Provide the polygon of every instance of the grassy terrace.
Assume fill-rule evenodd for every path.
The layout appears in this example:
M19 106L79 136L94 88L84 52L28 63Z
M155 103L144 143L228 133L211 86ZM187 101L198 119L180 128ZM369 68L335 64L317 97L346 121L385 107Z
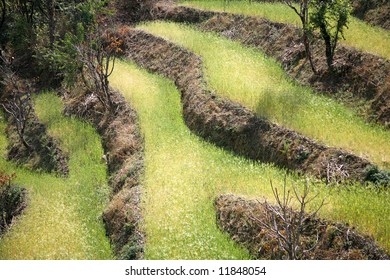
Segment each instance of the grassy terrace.
M132 63L118 62L110 79L111 85L120 91L136 110L139 114L141 129L145 137L145 161L146 165L144 186L143 212L147 237L145 259L245 259L249 257L246 251L238 247L216 227L213 200L219 193L230 193L259 198L266 196L272 201L269 180L273 180L274 185L281 186L285 172L271 165L250 161L233 155L206 142L192 134L185 125L183 120L179 93L171 81L136 68ZM390 211L389 207L390 197L388 191L379 192L361 187L331 188L317 183L312 191L320 193L320 197L326 196L328 203L321 211L322 216L354 225L358 229L373 235L380 244L390 250ZM303 178L297 178L289 175L287 180L301 186Z
M286 75L281 67L274 59L267 57L260 52L210 33L201 32L192 27L176 23L162 22L151 22L138 27L146 31L170 40L189 49L202 57L205 67L204 71L210 87L218 93L238 102L250 108L260 115L268 117L273 121L300 132L305 135L318 140L330 146L340 147L361 156L366 157L381 166L390 168L390 132L380 127L367 124L363 119L358 117L350 110L330 98L314 94L309 88L300 86L290 80Z
M273 21L292 24L300 27L301 23L297 15L286 5L282 3L262 3L256 2L248 3L250 2L245 0L239 1L233 0L225 4L223 0L195 0L193 1L182 1L181 4L188 6L209 10L219 11L263 17ZM340 42L346 45L390 59L390 32L378 27L372 26L356 18L351 17L349 28L345 30L345 41L343 40Z
M7 141L3 132L0 135L0 168L8 173L17 172L16 183L26 187L29 192L29 206L17 224L5 236L0 239L0 259L114 259L102 222L101 214L107 202L109 191L106 176L106 166L99 161L103 152L99 137L91 126L72 118L65 118L62 114L62 102L55 94L48 93L37 96L35 100L36 111L41 121L47 124L50 134L60 141L61 146L70 156L69 164L70 170L69 178L60 178L47 174L36 173L16 166L5 159ZM4 131L5 123L1 118L0 130Z

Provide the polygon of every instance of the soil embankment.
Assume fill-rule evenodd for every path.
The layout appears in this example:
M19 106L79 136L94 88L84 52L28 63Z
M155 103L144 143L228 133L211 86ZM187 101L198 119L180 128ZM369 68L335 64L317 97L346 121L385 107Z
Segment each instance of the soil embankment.
M365 170L372 164L364 159L335 148L330 148L319 144L295 132L276 125L265 119L259 117L241 105L219 97L209 90L203 76L203 67L201 59L192 53L170 42L139 30L122 28L117 35L124 41L123 50L126 55L141 66L153 72L160 73L175 81L177 87L181 91L184 119L188 127L197 134L219 146L224 147L246 157L265 162L271 162L281 167L302 172L306 172L329 181L357 180L362 181L365 176Z
M103 160L106 160L110 177L109 183L113 191L113 193L107 208L103 214L103 218L107 233L114 247L114 252L119 259L143 259L143 254L144 234L140 228L141 217L140 204L141 186L140 177L143 171L143 140L140 134L136 112L130 108L130 107L119 93L112 91L112 98L115 110L111 112L106 111L94 94L90 93L83 94L75 97L64 93L66 104L65 113L77 116L92 123L102 137L103 147L106 153Z
M276 228L274 223L273 214L266 205L266 202L261 202L252 200L248 200L232 195L221 195L215 201L215 207L217 220L217 224L232 237L232 239L246 247L254 258L261 259L284 259L288 258L287 252L278 245L278 241L271 230ZM389 255L375 243L373 239L359 233L354 229L347 225L333 222L317 218L308 218L302 225L302 229L299 245L300 259L372 259L376 260L389 259ZM286 227L278 217L275 220L282 235L287 236L287 234L282 230ZM270 225L270 229L263 225ZM290 209L287 211L295 211Z
M379 26L385 29L390 30L390 2L387 0L352 0L352 5L353 9L352 14L358 18L367 22L371 24Z

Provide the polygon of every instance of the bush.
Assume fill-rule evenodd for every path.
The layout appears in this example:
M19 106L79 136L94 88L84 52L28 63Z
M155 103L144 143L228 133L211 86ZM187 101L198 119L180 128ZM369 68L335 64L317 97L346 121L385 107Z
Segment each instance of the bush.
M119 259L124 260L134 260L139 259L139 255L142 254L143 250L142 246L138 245L138 240L135 239L137 238L132 238L135 240L130 240L129 243L124 246L121 250L119 255Z
M0 171L0 235L11 226L13 221L16 216L20 215L26 206L26 192L24 188L16 185L11 185L11 181L15 176L15 174L7 175Z
M380 169L376 166L372 165L368 167L367 166L365 178L365 181L374 183L375 185L380 186L389 187L390 185L390 173L389 171L379 170Z

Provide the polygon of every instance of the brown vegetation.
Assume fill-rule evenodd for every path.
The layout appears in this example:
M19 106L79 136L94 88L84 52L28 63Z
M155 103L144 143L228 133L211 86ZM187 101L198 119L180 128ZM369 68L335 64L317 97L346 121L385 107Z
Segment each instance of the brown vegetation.
M215 205L217 222L221 229L229 233L232 239L246 247L254 258L259 259L287 259L288 255L286 251L281 248L270 227L274 226L274 220L268 206L268 202L261 202L253 200L246 200L242 198L231 195L222 195L215 199ZM375 243L372 238L359 233L347 225L333 222L313 217L309 217L305 213L305 219L302 229L300 242L301 252L300 259L329 259L333 260L342 259L389 259L389 256L379 247ZM282 229L284 223L279 219L275 219ZM287 211L295 211L291 209ZM271 225L267 227L263 225Z
M120 23L134 23L138 22L152 19L154 17L155 9L157 5L163 6L168 5L172 5L174 0L119 0L115 1L110 1L109 5L115 10L115 14L114 18L115 22Z
M390 30L390 2L387 0L352 0L353 11L352 14L362 20L366 21L374 25L380 26L381 27Z
M140 228L141 214L140 208L141 182L140 176L143 171L143 140L140 134L136 112L131 108L119 93L111 91L112 104L113 108L110 112L101 104L95 94L88 92L83 92L78 95L75 93L64 93L66 104L65 113L79 117L91 122L95 127L102 138L103 147L105 151L105 158L110 176L110 183L113 193L109 203L103 215L103 218L107 233L114 246L114 251L119 259L139 259L143 258L143 254L144 234Z

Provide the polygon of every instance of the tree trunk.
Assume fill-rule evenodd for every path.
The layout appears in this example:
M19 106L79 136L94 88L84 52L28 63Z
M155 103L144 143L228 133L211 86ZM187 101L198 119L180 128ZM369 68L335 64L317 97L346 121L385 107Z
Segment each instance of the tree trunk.
M311 68L315 75L317 72L313 61L312 58L310 46L310 43L306 31L304 31L303 40L305 48L306 56L307 59L309 60Z
M6 14L6 5L5 0L2 0L1 3L2 6L1 11L0 29L1 30L3 25L4 25Z
M331 38L326 29L326 27L323 23L320 27L320 31L325 43L325 51L328 68L329 70L333 70L333 53L332 49Z
M55 40L55 13L54 4L54 0L48 0L46 1L48 13L48 23L49 33L50 47L52 48L53 45Z
M309 17L309 5L311 0L305 0L300 2L299 12L294 4L292 3L295 1L289 0L284 0L284 1L299 17L301 21L303 30L303 34L302 39L305 49L306 59L309 60L311 68L315 75L317 72L312 58L310 44L308 33L309 33L308 29Z
M20 139L22 143L29 152L30 150L31 152L32 148L27 142L25 139L24 134L25 136L25 128L26 124L22 124L18 123L16 124L17 128L17 131Z

